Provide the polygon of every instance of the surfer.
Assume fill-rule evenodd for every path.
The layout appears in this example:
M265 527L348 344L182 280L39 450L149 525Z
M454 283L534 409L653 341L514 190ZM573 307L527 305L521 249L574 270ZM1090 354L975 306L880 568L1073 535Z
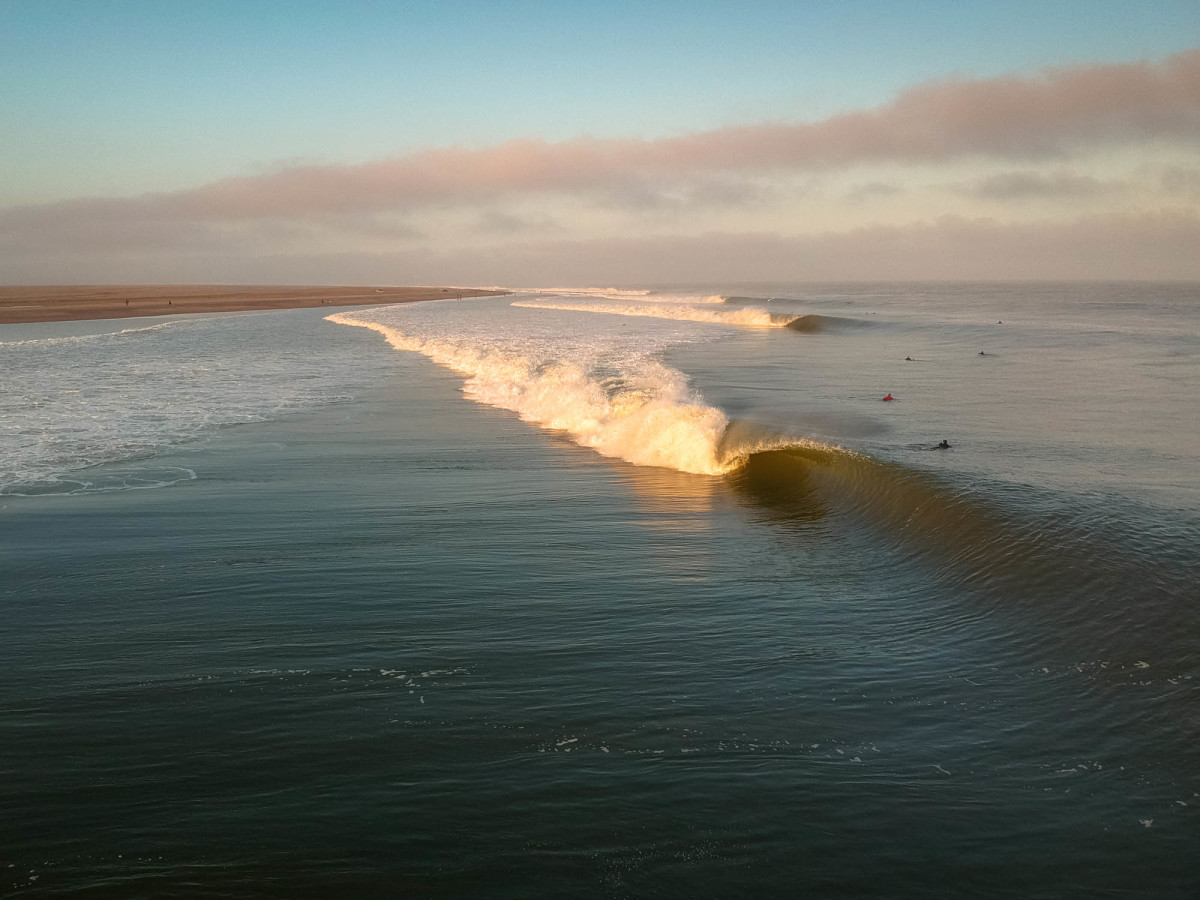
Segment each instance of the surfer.
M906 356L905 359L905 361L913 361L912 357L910 356Z
M951 445L944 438L937 446L938 449L950 449Z
M883 398L882 398L884 402L890 401L894 401L894 397L889 393Z

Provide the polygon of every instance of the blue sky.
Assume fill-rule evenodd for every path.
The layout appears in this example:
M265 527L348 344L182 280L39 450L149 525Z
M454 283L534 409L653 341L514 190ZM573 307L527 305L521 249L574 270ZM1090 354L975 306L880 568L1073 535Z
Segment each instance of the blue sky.
M813 122L886 104L900 92L931 79L977 79L1088 64L1162 59L1200 44L1200 5L1193 0L977 4L942 2L541 3L489 2L428 3L121 0L0 0L0 209L93 197L126 197L198 187L230 176L257 175L304 164L353 164L451 146L486 147L525 137L553 142L580 137L653 139L766 122Z
M1200 42L1200 5L1194 2L822 3L502 3L367 3L141 0L6 0L0 3L0 108L8 137L0 145L0 203L177 188L294 159L357 161L428 146L497 142L510 137L655 136L772 119L805 120L879 103L912 82L948 75L990 75L1074 62L1163 56Z

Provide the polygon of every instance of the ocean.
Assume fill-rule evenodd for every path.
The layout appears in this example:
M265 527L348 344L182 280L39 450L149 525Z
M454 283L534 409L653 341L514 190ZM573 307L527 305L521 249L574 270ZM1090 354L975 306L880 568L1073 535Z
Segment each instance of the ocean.
M498 897L1197 898L1200 885L1200 284L977 283L669 286L521 291L511 296L362 308L0 327L0 896L98 898Z

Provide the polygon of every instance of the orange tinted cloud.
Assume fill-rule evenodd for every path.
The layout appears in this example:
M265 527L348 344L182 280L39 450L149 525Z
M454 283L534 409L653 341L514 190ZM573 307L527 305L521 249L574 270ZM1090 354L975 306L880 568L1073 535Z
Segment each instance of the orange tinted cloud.
M758 176L875 162L934 163L973 156L1020 159L1057 156L1102 144L1139 139L1200 139L1200 47L1156 62L1088 65L1050 69L1032 77L943 80L912 87L881 107L799 124L772 123L727 128L656 140L581 138L557 143L524 138L485 148L446 147L357 165L308 165L266 174L228 178L195 189L123 199L69 201L0 212L0 242L17 232L52 231L66 220L108 223L119 220L237 221L359 214L429 205L475 203L535 192L621 192L631 185L686 185L726 173Z

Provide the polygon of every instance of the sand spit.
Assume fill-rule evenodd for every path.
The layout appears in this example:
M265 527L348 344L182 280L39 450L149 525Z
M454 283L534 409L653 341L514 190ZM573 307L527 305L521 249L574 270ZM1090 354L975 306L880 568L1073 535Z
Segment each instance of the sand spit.
M0 324L80 320L315 307L402 303L460 297L501 296L506 291L451 287L198 285L72 285L68 286L0 286Z

